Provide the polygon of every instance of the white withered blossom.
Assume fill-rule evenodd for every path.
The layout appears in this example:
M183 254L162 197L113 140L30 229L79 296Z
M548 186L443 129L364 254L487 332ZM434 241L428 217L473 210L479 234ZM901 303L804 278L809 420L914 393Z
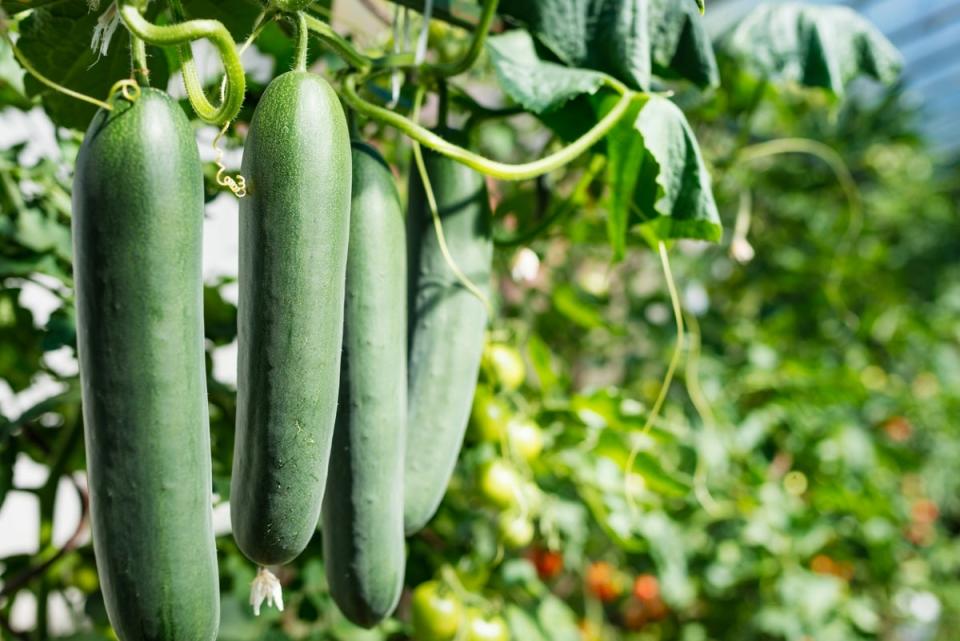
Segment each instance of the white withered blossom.
M264 567L260 567L255 578L251 584L250 604L253 608L254 614L259 617L261 606L265 600L268 606L273 606L282 612L283 608L282 592L281 585L277 577Z
M99 56L104 56L108 54L109 45L116 30L120 22L120 17L117 7L116 2L112 2L107 8L98 18L91 41L91 50L98 53Z
M511 264L511 277L515 282L527 284L534 282L538 276L540 265L540 260L537 254L531 248L523 247L515 255Z
M755 257L755 251L749 241L744 237L737 237L732 240L730 247L730 254L733 259L742 264L749 262Z

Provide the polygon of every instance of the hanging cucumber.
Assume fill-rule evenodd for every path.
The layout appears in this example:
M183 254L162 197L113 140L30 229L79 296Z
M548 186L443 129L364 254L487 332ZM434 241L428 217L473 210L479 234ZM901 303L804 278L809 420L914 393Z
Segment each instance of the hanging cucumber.
M351 160L346 119L336 94L321 76L293 70L272 80L255 110L244 151L242 168L249 194L241 200L238 332L239 349L237 423L231 492L231 513L235 539L246 556L260 565L289 563L305 548L317 526L323 496L337 403L344 305L344 288L350 208Z
M477 379L488 313L485 304L459 280L443 256L419 174L414 167L411 173L410 200L408 216L408 295L409 313L408 364L408 410L405 479L404 521L406 534L418 531L432 518L444 495L463 441ZM424 150L424 162L435 196L445 238L452 259L467 278L489 298L493 246L491 236L491 216L484 178L480 174L449 158ZM448 140L457 138L446 133Z
M73 193L73 231L78 343L94 547L107 613L119 638L124 641L213 640L217 635L219 616L219 583L212 520L212 486L202 307L201 241L204 201L202 170L191 126L178 104L161 91L145 88L134 102L114 99L112 111L100 111L91 122L77 157Z
M337 420L322 517L324 560L331 596L348 619L360 626L371 627L394 611L403 588L405 559L403 521L403 455L406 409L406 259L404 215L392 173L378 153L366 144L354 143L351 218L347 265L343 355Z

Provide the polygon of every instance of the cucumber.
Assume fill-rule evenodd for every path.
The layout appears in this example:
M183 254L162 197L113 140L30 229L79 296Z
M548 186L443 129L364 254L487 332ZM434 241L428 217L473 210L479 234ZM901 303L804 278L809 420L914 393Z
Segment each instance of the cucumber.
M204 353L201 258L204 199L202 169L191 126L178 104L159 90L145 88L133 104L117 98L112 111L99 111L89 126L77 158L73 192L73 232L79 362L94 549L107 614L122 641L214 640L219 621L219 582L212 519L212 473Z
M408 302L410 315L408 345L408 409L404 510L405 532L411 534L423 528L435 513L446 491L464 438L477 379L487 320L486 306L459 281L442 255L416 167L411 170L410 199L408 217ZM479 173L453 160L425 150L424 161L435 195L446 242L453 259L463 273L489 297L493 248L491 233L491 215L485 181ZM447 132L448 139L458 137Z
M326 81L314 74L292 70L272 80L255 109L243 155L242 170L249 194L241 200L238 327L238 392L236 434L231 489L231 510L234 538L247 558L263 566L290 562L305 548L317 526L324 492L338 396L350 203L351 173L350 145L346 119L336 94Z
M340 382L340 395L333 449L322 514L322 527L325 568L331 595L345 616L356 625L370 628L393 612L402 593L405 562L403 519L403 453L406 410L406 262L404 215L392 173L378 153L363 143L354 143L351 217L347 267L343 357Z

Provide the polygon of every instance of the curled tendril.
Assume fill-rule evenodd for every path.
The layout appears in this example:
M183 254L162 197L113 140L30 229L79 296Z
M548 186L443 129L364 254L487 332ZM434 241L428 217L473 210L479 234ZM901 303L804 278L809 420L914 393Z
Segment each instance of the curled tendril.
M240 173L236 174L236 177L226 174L226 168L222 161L223 160L224 152L219 143L229 127L229 123L225 123L213 141L213 148L216 153L216 157L214 163L218 169L215 178L218 185L225 187L231 190L237 198L242 198L246 196L246 186L245 179Z
M132 103L137 101L140 97L142 92L138 83L129 78L119 80L112 85L108 93L108 101L112 100L118 92L126 100Z

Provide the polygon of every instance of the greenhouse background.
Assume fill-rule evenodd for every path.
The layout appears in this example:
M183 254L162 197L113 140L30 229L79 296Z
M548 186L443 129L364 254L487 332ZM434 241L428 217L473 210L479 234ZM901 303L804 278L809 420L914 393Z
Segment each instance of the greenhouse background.
M865 241L849 258L823 259L815 263L810 256L856 240L832 241L826 234L837 233L826 215L809 222L802 212L821 205L837 218L846 216L846 196L823 166L799 163L748 183L757 208L751 240L759 255L749 268L768 272L755 278L754 289L742 297L737 285L747 286L740 262L720 253L713 269L696 264L709 251L696 241L678 243L676 272L686 282L681 291L685 314L705 327L696 329L696 349L703 347L704 395L716 399L723 395L725 382L741 375L747 380L748 366L725 369L723 357L739 358L757 370L774 369L763 364L789 361L772 342L777 323L797 341L795 346L786 341L784 351L795 350L792 368L804 359L824 362L824 385L835 385L840 395L847 393L845 374L835 373L844 350L858 373L850 375L863 383L864 396L838 401L825 391L824 407L793 409L790 401L765 413L757 409L750 413L734 402L715 401L720 419L738 423L739 439L756 443L765 456L774 445L762 441L774 424L783 428L807 421L814 426L791 442L789 434L776 444L785 448L809 438L787 457L779 450L771 455L771 476L782 464L785 493L777 494L758 478L759 466L745 474L764 487L757 499L771 513L770 523L753 522L734 533L724 531L724 525L698 514L695 500L677 510L689 516L689 530L656 530L667 521L648 521L644 535L652 539L673 535L691 548L704 545L702 535L755 540L780 536L778 518L801 530L810 524L810 536L801 543L828 550L799 565L801 571L774 579L783 558L753 556L744 546L720 544L713 560L691 556L682 564L670 557L669 546L640 552L624 545L613 554L623 564L617 580L627 581L657 575L664 591L675 590L667 599L675 618L643 614L636 629L629 626L631 602L615 606L584 597L584 612L577 611L579 636L557 636L557 641L667 641L740 641L838 641L876 639L889 641L951 641L960 622L960 532L960 496L953 495L960 484L952 477L960 465L960 436L953 411L960 410L957 390L950 390L941 370L955 373L960 301L956 283L960 247L948 237L958 229L958 163L960 152L960 0L852 0L846 4L875 24L904 55L903 75L893 93L899 94L896 108L890 110L890 140L882 139L888 111L870 111L891 95L872 80L859 79L850 90L851 102L862 101L862 111L844 112L838 108L825 119L807 115L787 123L797 138L827 132L825 144L838 147L850 143L851 148L838 150L851 165L862 190L866 218L876 212L878 222L866 224ZM566 323L583 335L583 345L558 350L575 363L568 376L580 393L571 402L584 402L584 416L606 410L613 401L603 397L606 383L612 388L626 379L644 380L630 388L630 394L648 394L668 359L673 329L669 299L659 289L659 267L654 254L638 247L621 271L606 270L609 257L604 248L585 250L565 265L569 245L552 241L536 248L544 260L590 296L595 308L552 294L551 300L566 311L552 317L535 305L527 315L522 292L510 282L503 286L506 310L514 323L531 322L528 315L543 314L536 323L538 333L571 342ZM335 639L339 641L378 641L382 639L405 639L403 628L386 626L369 633L346 626L322 597L312 599L323 574L313 564L290 581L294 595L293 621L271 614L254 622L245 611L245 584L252 573L233 546L227 545L229 567L221 570L225 595L223 641L252 641L256 639ZM88 531L76 539L75 525L81 517L81 505L70 479L60 479L51 542L53 548L67 544L80 546L78 557L58 569L72 587L50 595L48 638L60 637L74 641L99 641L104 638L105 614L89 605L92 559ZM822 278L824 291L829 291L834 268L856 285L846 282L852 300L870 310L863 315L874 323L871 335L859 341L832 343L827 338L843 335L843 329L832 326L814 330L811 318L784 319L782 315L768 309L756 312L756 323L735 324L739 314L763 308L763 300L782 296L795 305ZM204 228L204 279L208 294L225 317L235 313L237 298L237 200L222 190L207 201ZM865 525L865 533L849 534L855 527L847 520L837 518L834 533L813 527L812 511L857 501L862 490L870 510L883 501L875 495L902 484L911 502L906 509L907 537L922 552L905 556L871 544L874 533L877 540L888 535L880 518L862 520L876 525L873 532ZM11 107L0 112L0 151L9 152L21 165L34 165L41 159L61 160L64 143L40 106L27 111ZM0 560L0 584L14 573L7 569L22 564L38 553L40 500L31 493L12 491L0 507L0 559L14 559L7 567ZM43 353L43 365L29 385L16 390L0 376L0 416L11 421L43 399L61 394L78 368L72 349L65 345ZM911 328L914 337L903 339L887 353L891 360L902 356L905 368L919 367L927 359L940 381L938 388L925 368L902 387L919 408L908 406L919 418L899 422L902 406L890 400L878 401L870 395L884 387L882 381L897 381L896 362L884 369L873 369L868 353L886 340L881 337L887 329L893 335L898 322ZM830 464L849 467L857 478L846 488L852 495L826 497L816 508L796 509L788 516L777 512L777 504L794 502L805 490L791 491L789 478L805 488L818 477L812 472L794 477L789 469L792 463L818 468L822 478L830 478ZM410 547L425 567L437 563L444 536L451 542L445 551L449 555L472 548L473 529L468 534L450 524L474 508L476 501L457 495L446 508L435 539L416 540ZM17 286L19 306L31 312L35 327L48 328L59 320L64 299L52 294L48 280L12 279L2 281L4 288ZM332 25L356 33L358 42L373 42L385 29L368 10L350 0L337 0ZM759 3L753 0L707 0L704 20L711 35L718 38ZM718 623L706 616L701 624L699 606L682 594L689 586L688 574L702 574L718 601L737 613L737 619ZM211 378L228 390L236 386L237 340L228 332L210 346ZM698 441L692 452L671 452L664 457L685 470L691 459L711 456L719 477L751 456L740 452L741 460L733 462L707 442ZM10 629L31 630L36 624L36 602L29 590L23 590L14 603L5 603L0 592L0 612L6 611ZM739 228L744 199L735 186L725 184L716 188L727 236ZM46 468L21 452L14 469L13 487L38 488L48 479ZM531 570L519 562L506 567L493 592L534 594L537 588L523 584ZM650 324L649 333L619 328L601 340L597 338L599 310ZM242 57L248 75L265 83L274 73L272 53L263 54L254 47ZM733 586L737 569L742 565L758 578L745 599L753 602L745 607L721 588L727 580ZM860 409L876 423L878 436L866 436L855 430L826 427L855 420L839 409L845 403ZM607 548L596 542L576 524L570 527L571 537L583 534L577 550L585 558L606 558ZM782 201L764 200L764 190L776 189L779 180L809 191L807 201L785 196ZM210 164L217 156L211 149L217 129L209 126L197 126L197 137L203 162ZM215 51L204 42L194 46L202 71L210 78L216 77ZM573 501L557 501L558 519L574 522L585 508ZM229 506L222 503L213 510L218 535L229 532ZM240 168L240 148L235 145L228 148L223 162L230 171ZM617 621L617 631L591 632L592 620L605 617ZM758 120L765 136L775 133L783 113ZM638 347L618 347L614 357L605 355L607 340L635 341ZM665 422L684 422L694 411L674 409L663 417ZM748 623L741 612L762 608L767 612L761 624ZM888 298L879 295L872 307L863 302L882 283L890 283ZM170 77L168 92L178 98L186 97L178 74ZM723 130L708 107L702 113L706 131ZM470 472L455 480L451 492L468 494ZM520 134L491 129L490 148L496 148L500 135L516 141ZM792 265L797 270L792 281L782 285L770 274L788 270ZM783 212L786 221L780 230L760 217ZM570 237L592 238L589 231L570 223ZM523 627L510 617L514 641L543 641L540 637L520 638L514 631ZM580 594L560 578L555 586L560 594ZM924 474L925 457L933 461L927 485L915 480ZM723 149L722 133L705 136L705 147L720 140L715 149ZM740 341L753 343L739 352L732 348L725 354L725 344ZM568 480L549 486L559 497L569 490ZM538 546L524 556L540 571ZM820 300L809 304L821 313L834 308ZM390 15L392 5L373 0L380 13ZM851 587L851 575L867 586L862 594ZM475 465L470 456L483 457L482 445L468 455L465 466ZM702 418L695 385L690 395L697 414ZM869 468L876 465L877 486L864 490L873 474ZM911 223L906 212L915 202L917 224ZM851 139L868 130L878 141ZM916 437L924 420L937 427ZM856 121L865 112L872 119L859 130ZM881 517L895 519L884 511L895 509L886 505L875 508ZM665 501L657 509L676 508L683 501ZM798 235L804 238L778 256L778 248L794 242ZM550 441L567 447L558 429ZM637 284L628 272L645 276L649 282ZM928 277L939 289L927 292L924 282ZM644 301L642 313L630 308L638 300ZM430 573L418 566L418 579L428 578ZM562 465L576 466L578 460L571 455ZM878 603L891 603L896 611L884 611ZM228 402L219 421L231 417ZM610 523L598 529L612 538ZM806 239L805 233L824 234L824 238ZM906 309L912 309L925 320L916 320ZM919 513L925 509L934 511L932 519ZM698 420L687 420L689 434ZM506 600L501 595L490 598L496 604ZM628 405L625 392L618 412ZM904 186L894 184L903 171ZM670 482L666 479L664 495L670 495ZM884 316L884 305L897 312ZM764 403L751 397L745 405ZM677 578L679 565L683 565L684 577ZM335 621L326 628L319 626L321 621ZM738 630L752 630L749 635L739 636ZM541 407L545 422L551 412ZM386 147L399 155L392 141ZM808 459L820 457L824 460L812 464ZM674 392L669 402L679 405ZM931 226L925 231L922 227L929 218ZM714 328L706 326L713 314ZM510 400L523 406L525 402L514 398ZM697 114L690 121L697 128ZM837 582L820 581L825 576ZM618 416L627 424L630 417ZM919 142L912 134L920 131ZM821 636L809 636L812 629Z
M960 147L960 120L956 115L960 102L960 3L950 0L850 0L845 4L866 16L879 27L904 56L905 65L902 80L907 99L919 108L924 131L938 150L946 156L954 155ZM709 25L713 33L720 33L758 3L752 0L715 0Z

